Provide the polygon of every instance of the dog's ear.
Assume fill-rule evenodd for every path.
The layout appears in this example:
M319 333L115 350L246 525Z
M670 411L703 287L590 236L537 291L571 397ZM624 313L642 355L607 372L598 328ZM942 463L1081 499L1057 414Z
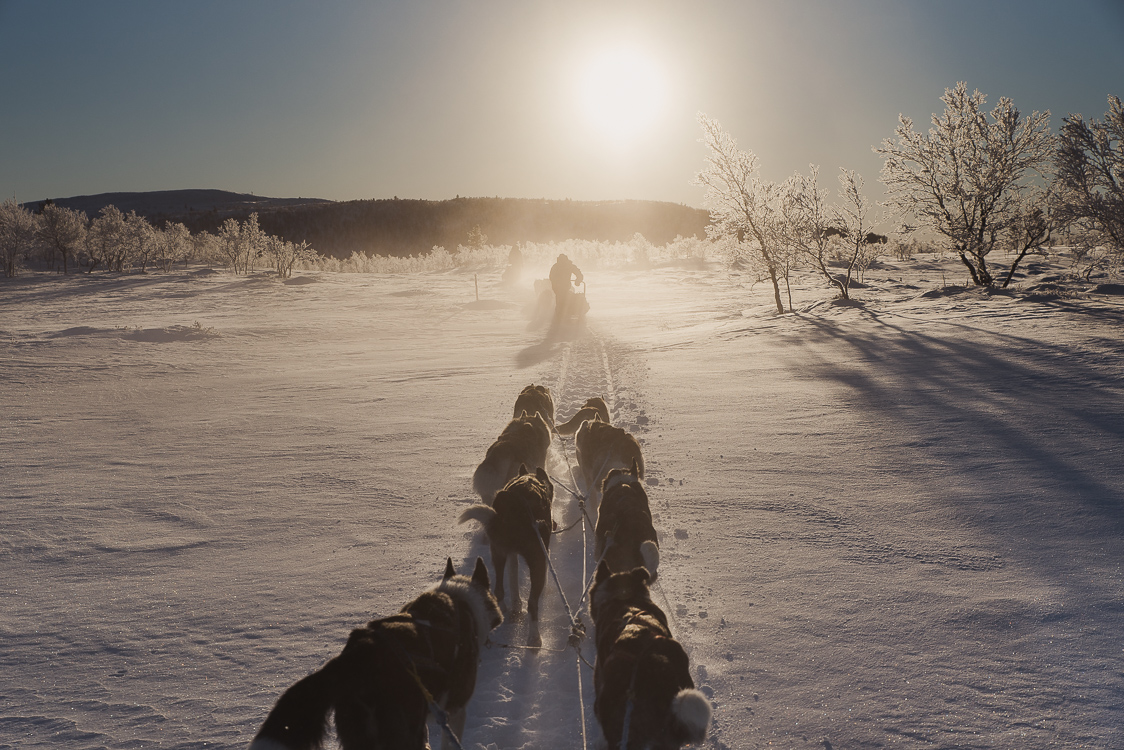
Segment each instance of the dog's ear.
M443 580L447 580L455 575L455 570L452 562L451 557L447 558L447 563L445 571L443 576Z
M529 473L528 469L524 463L521 463L518 472L518 476L523 476Z
M519 418L522 419L526 419L528 416L526 409L522 410Z
M609 577L612 573L606 561L602 559L596 571L595 578L595 583L599 583L603 580Z
M479 585L486 589L490 588L489 574L486 566L482 558L478 557L476 561L471 581L474 584Z
M632 476L637 477L639 476L639 471L637 459L634 456L631 468L631 472Z
M644 566L634 568L630 573L637 583L647 584L650 580L651 577L649 572Z

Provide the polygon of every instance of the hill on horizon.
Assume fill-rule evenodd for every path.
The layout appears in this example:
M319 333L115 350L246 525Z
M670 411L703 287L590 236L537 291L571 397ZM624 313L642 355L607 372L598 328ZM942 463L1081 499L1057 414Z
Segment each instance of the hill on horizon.
M467 244L469 231L478 226L492 245L513 245L520 242L558 242L567 240L626 241L638 233L654 244L664 244L678 236L704 238L709 212L680 204L641 200L585 201L487 197L481 198L460 197L439 201L391 198L339 202L313 198L274 198L216 190L174 190L164 191L108 193L52 199L53 203L94 216L110 204L125 212L134 211L159 227L169 222L182 222L193 232L216 232L228 217L243 221L256 212L263 231L294 242L306 241L322 255L345 258L356 252L385 255L406 256L429 252L435 245L453 250L459 244ZM46 200L23 204L39 211Z

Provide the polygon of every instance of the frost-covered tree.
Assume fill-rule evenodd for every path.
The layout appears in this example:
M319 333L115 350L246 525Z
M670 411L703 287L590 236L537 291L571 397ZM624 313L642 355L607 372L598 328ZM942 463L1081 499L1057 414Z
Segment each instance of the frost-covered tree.
M207 231L200 231L190 237L192 246L189 252L189 260L211 263L222 259L220 239Z
M297 262L313 260L317 254L305 240L297 244L275 236L268 236L265 241L265 254L281 278L290 278L292 274L292 269Z
M155 243L154 259L163 272L167 273L171 270L175 262L185 260L193 248L191 235L186 226L181 223L170 222L162 231L156 231L154 239Z
M256 259L264 254L267 236L260 226L257 212L251 214L242 226L243 256L243 271L248 274L254 270Z
M133 262L139 262L141 273L147 272L147 265L157 251L158 233L144 217L130 211L125 218L125 239L129 247L129 256Z
M947 89L942 99L946 106L943 116L934 114L928 135L914 131L912 119L900 114L895 140L887 139L875 151L885 158L881 178L889 193L888 204L912 216L949 239L976 285L991 286L995 282L986 259L1001 238L1008 233L1024 208L1023 196L1035 175L1042 175L1051 159L1054 140L1049 128L1049 112L1034 112L1024 119L1009 98L1002 98L989 114L982 110L987 97L978 91L969 94L965 83L959 82L954 89Z
M255 259L265 251L266 235L260 228L257 213L252 213L246 221L239 223L235 218L228 218L219 229L218 244L221 256L235 274L250 273L253 269Z
M101 210L96 218L92 221L85 245L85 249L88 261L88 269L91 273L98 265L105 265L109 271L123 271L129 259L130 244L128 239L126 218L120 210L111 204Z
M236 275L239 271L243 248L241 234L241 226L237 219L227 218L220 227L218 234L218 248L222 258Z
M784 185L762 179L758 174L759 160L754 153L739 149L736 142L717 121L700 113L697 119L703 131L702 141L707 147L706 167L696 175L693 183L706 189L704 205L710 212L712 223L707 229L708 236L717 241L734 242L749 250L749 259L771 280L777 312L784 313L779 282L784 278L788 264L785 257L788 247L785 241Z
M1056 176L1055 187L1059 197L1059 212L1061 220L1079 225L1119 253L1124 253L1124 105L1118 97L1109 95L1109 109L1102 122L1095 119L1086 124L1080 114L1071 114L1063 120L1056 159Z
M843 249L840 255L845 271L842 281L843 297L848 299L848 289L855 273L861 280L866 270L876 259L879 253L879 245L872 230L880 217L879 208L863 194L864 179L854 171L841 168L839 178L841 202L834 209L835 222L841 231L840 243Z
M13 199L9 199L0 203L0 262L3 266L5 276L9 278L15 277L21 267L21 262L35 244L37 235L37 217Z
M86 215L78 211L59 206L53 203L48 203L44 207L38 223L39 238L52 259L56 253L62 257L62 270L64 274L68 273L68 259L76 257L83 244L88 222Z
M483 248L487 243L487 235L483 232L478 223L469 230L467 237L468 246L474 249L479 250Z
M829 204L829 192L818 186L818 166L812 164L808 175L795 174L790 180L785 210L792 244L803 258L815 268L828 284L837 290L841 298L849 299L851 283L855 276L860 276L877 256L871 227L880 219L878 209L863 193L863 179L856 172L842 169L839 176L841 204Z

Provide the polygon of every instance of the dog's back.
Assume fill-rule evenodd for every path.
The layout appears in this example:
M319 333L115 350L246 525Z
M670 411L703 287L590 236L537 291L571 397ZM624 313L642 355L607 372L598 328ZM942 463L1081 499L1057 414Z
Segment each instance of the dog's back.
M613 469L604 481L596 526L596 537L595 555L604 559L612 570L623 571L642 566L647 569L653 579L658 575L659 555L658 536L654 527L647 495L638 477L638 467L634 464L630 470Z
M450 558L443 581L404 607L399 615L370 621L366 626L353 630L343 651L317 671L297 682L279 698L251 745L251 750L309 750L323 746L329 712L334 711L337 734L344 750L420 750L427 747L426 722L430 706L427 692L449 713L451 729L459 736L463 733L464 707L474 691L479 650L490 631L503 621L498 605L490 592L488 573L483 561L478 559L471 579L455 575Z
M509 422L496 440L488 449L484 460L473 474L473 488L484 502L490 504L498 491L517 475L518 467L522 464L531 469L545 468L550 442L550 429L542 415L522 413Z
M574 434L584 422L592 420L596 418L605 423L610 423L608 407L604 399L600 397L594 397L587 400L581 409L572 417L564 423L556 425L556 430L559 434L566 435Z
M695 687L689 671L689 660L681 645L671 637L665 614L651 599L648 589L648 572L644 568L613 574L603 561L598 567L591 599L597 646L594 680L595 692L595 712L610 748L619 748L627 732L627 748L639 750L676 750L684 744L704 740L710 718L710 703Z
M582 423L575 436L575 452L578 464L586 481L586 486L599 494L602 482L610 470L617 468L629 468L635 461L640 479L644 477L644 459L637 439L623 429L603 422L598 418Z

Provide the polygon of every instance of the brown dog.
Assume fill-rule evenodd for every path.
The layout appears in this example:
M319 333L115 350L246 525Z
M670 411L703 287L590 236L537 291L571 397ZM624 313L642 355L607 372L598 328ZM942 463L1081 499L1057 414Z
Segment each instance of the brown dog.
M343 651L320 669L292 685L279 699L251 744L249 750L309 750L322 747L329 713L334 711L338 739L344 750L421 750L428 747L426 723L430 708L427 693L449 714L449 727L460 740L464 729L465 707L474 692L479 654L490 632L502 622L502 614L489 588L488 570L479 557L471 578L456 575L450 558L441 582L404 607L398 615L376 620L352 632ZM453 746L445 736L443 748Z
M593 419L582 423L575 436L575 451L578 464L584 478L594 506L599 502L600 488L609 471L615 468L628 468L636 463L639 479L644 477L644 462L638 440L626 431L602 421L598 416Z
M566 422L556 426L556 431L562 435L570 435L575 433L584 422L597 418L606 423L610 422L608 407L604 399L600 397L592 397L586 401L582 408Z
M613 574L603 560L597 570L591 596L591 613L595 626L597 653L594 676L595 698L594 710L610 748L627 748L631 750L678 750L683 744L700 742L705 739L711 716L710 704L704 695L695 688L689 672L689 660L681 645L671 637L665 613L651 599L648 587L649 573L644 567Z
M483 525L490 546L495 578L495 596L502 606L505 599L504 572L506 567L509 572L512 603L509 613L518 614L522 608L519 591L518 560L521 556L529 569L530 587L527 610L532 624L528 639L529 645L541 645L537 627L540 600L546 582L547 566L546 550L549 546L554 523L552 518L553 486L545 471L540 468L532 475L525 466L521 466L518 475L496 494L493 506L473 505L466 509L459 518L459 524L474 519Z
M654 580L658 574L659 556L658 538L653 523L647 495L640 481L638 467L635 461L630 469L612 469L602 484L602 499L599 507L596 528L595 556L605 561L612 570L630 570L636 567L646 567Z
M494 443L488 449L484 461L477 467L473 477L473 488L485 503L491 504L496 493L517 475L520 464L532 469L545 468L551 439L549 426L539 412L529 416L527 412L522 412L506 426Z
M517 417L523 412L532 415L536 413L541 415L553 432L555 425L555 407L551 391L547 386L531 384L522 389L514 405L513 416Z

